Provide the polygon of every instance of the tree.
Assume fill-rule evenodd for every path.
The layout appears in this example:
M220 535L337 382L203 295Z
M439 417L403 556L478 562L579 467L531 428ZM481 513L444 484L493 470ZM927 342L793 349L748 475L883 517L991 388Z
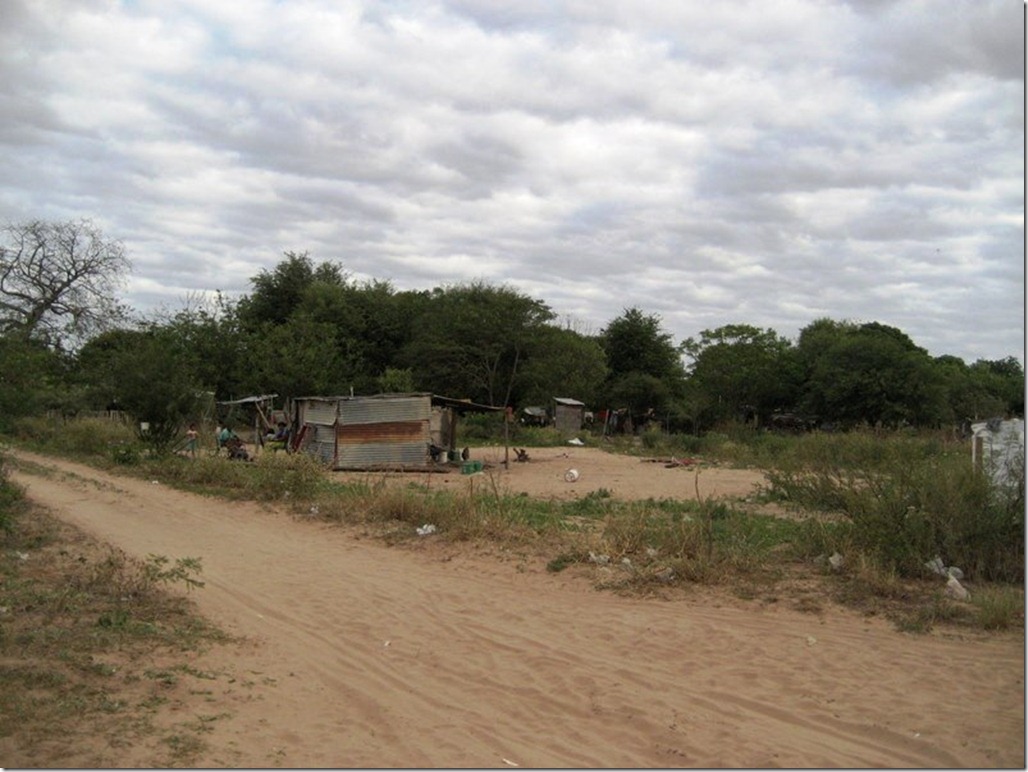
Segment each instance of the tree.
M83 374L97 388L108 394L134 419L140 439L150 445L158 452L165 452L177 438L183 425L194 418L200 404L202 391L193 373L189 353L183 350L180 339L171 331L157 326L144 330L119 330L110 332L84 346L80 360Z
M533 334L516 382L513 404L526 405L545 405L554 396L572 397L593 406L607 372L606 359L602 348L596 339L584 336L572 330L544 324Z
M265 323L284 324L298 307L311 286L316 283L345 286L349 278L338 265L326 261L316 266L307 252L299 253L287 251L284 259L271 271L263 270L251 280L253 292L238 303L239 320L246 327L254 329Z
M530 344L540 328L554 317L548 306L513 289L477 282L434 289L414 327L410 343L403 349L398 366L410 368L419 387L450 396L465 397L491 405L507 405Z
M996 413L1006 412L1023 416L1025 400L1025 374L1021 363L1012 356L999 360L977 360L969 369L974 380L981 389L1001 401L1002 406Z
M832 340L820 339L819 353L811 363L804 386L804 407L824 420L853 424L862 422L895 426L906 424L921 425L936 425L947 418L946 392L929 355L900 330L875 322L859 325L841 324Z
M237 390L234 397L257 393L277 393L281 399L315 395L328 395L348 393L351 384L344 380L335 339L335 330L330 324L317 322L301 317L279 325L267 324L247 338L248 361L244 363L240 377L242 392Z
M628 407L635 421L648 414L667 415L670 400L680 395L684 382L684 373L679 352L673 343L671 335L663 330L659 316L643 314L640 309L633 307L624 311L622 315L611 321L601 332L598 339L607 358L608 376L599 391L600 401L612 408Z
M773 411L790 407L795 401L799 385L799 375L791 343L771 329L760 329L749 325L735 324L702 331L698 340L691 338L683 342L683 348L693 360L690 370L690 380L706 397L708 423L727 420L754 410L760 420L766 422Z
M645 315L636 307L625 310L623 314L609 323L599 336L600 342L606 354L610 381L614 381L629 373L638 372L647 374L659 379L680 379L683 374L680 356L670 334L663 331L660 318L655 315Z
M50 349L38 341L21 339L16 337L0 337L0 359L4 366L0 369L0 426L8 430L13 419L33 414L59 403L64 370L63 360L59 353Z
M125 318L126 312L114 296L130 266L120 242L106 239L100 230L88 220L55 223L36 220L4 227L0 252L0 334L40 340L52 348L59 348L108 328Z

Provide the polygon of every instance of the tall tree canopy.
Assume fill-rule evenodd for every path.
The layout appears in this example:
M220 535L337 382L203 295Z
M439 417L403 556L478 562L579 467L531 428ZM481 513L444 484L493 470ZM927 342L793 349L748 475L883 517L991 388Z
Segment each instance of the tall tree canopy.
M626 310L601 331L599 339L607 358L608 376L600 391L600 396L607 406L616 408L627 407L635 417L654 411L658 415L666 415L671 400L680 393L684 380L684 373L679 352L672 340L672 336L663 330L659 316L645 314L635 306Z
M401 353L400 365L411 370L415 382L421 388L450 396L465 397L492 405L509 404L517 375L523 365L530 342L553 316L548 306L511 288L473 282L434 290L417 319L408 344Z
M839 421L845 424L867 423L894 426L906 424L924 425L937 423L945 417L945 390L926 351L915 345L907 335L894 327L874 322L863 324L842 323L835 325L834 334L823 323L818 335L807 339L800 335L801 353L806 340L817 340L817 355L806 357L810 364L803 387L803 404L806 410L826 420Z
M733 324L701 332L698 339L690 338L683 343L683 348L692 359L690 370L692 384L705 398L707 424L727 420L754 412L765 422L774 410L785 409L794 404L799 384L798 369L790 342L771 329L760 329L746 324Z

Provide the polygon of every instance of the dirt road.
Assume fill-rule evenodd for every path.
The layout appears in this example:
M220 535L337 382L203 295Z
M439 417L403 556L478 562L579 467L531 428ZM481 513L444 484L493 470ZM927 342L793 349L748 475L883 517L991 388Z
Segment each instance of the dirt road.
M137 556L201 557L206 588L192 594L204 614L249 642L206 654L203 667L231 669L238 677L195 697L197 713L222 715L206 738L209 750L196 766L280 767L969 767L1024 766L1024 635L914 636L898 633L886 622L831 609L821 616L736 602L637 600L596 591L587 581L545 571L543 565L440 550L413 551L384 547L343 528L303 521L255 504L228 503L176 491L154 482L115 477L73 463L25 456L54 470L47 476L16 474L31 498L88 532ZM143 746L123 752L123 766L147 766L151 758Z

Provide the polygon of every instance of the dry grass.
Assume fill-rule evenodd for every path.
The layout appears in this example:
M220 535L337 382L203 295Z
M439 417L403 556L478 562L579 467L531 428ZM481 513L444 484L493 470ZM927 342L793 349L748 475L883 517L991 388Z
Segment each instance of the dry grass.
M127 749L143 750L149 766L190 766L204 749L204 728L174 713L193 690L230 679L229 674L204 672L196 667L196 657L209 647L227 641L226 637L197 614L187 598L163 590L160 585L196 576L180 562L157 560L141 563L95 541L37 508L21 517L5 536L0 567L0 753L5 766L40 768L111 767L121 765Z

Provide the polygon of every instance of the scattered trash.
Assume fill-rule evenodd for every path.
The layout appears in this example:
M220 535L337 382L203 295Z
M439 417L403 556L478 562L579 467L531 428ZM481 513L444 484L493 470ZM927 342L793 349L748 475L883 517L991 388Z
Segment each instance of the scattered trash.
M416 531L419 536L423 536L431 534L436 533L437 527L433 524L424 524L421 526L416 528Z
M695 459L690 458L682 459L676 459L673 455L669 462L665 462L665 468L673 468L681 466L691 466L697 463Z
M156 480L152 480L151 483L153 485L158 485L160 481Z
M576 437L570 440L569 439L567 444L575 446L583 446L586 444L582 440Z
M389 647L391 643L391 641L390 640L386 640L383 645L385 647Z
M955 577L950 576L947 582L945 593L948 596L960 600L970 600L970 594L960 583Z
M845 559L842 555L835 551L828 559L829 563L833 569L838 571L843 567L845 563Z
M954 566L946 567L939 556L937 556L924 564L926 568L936 574L945 578L953 577L957 579L964 579L964 574L960 568Z
M590 551L589 554L591 562L596 563L602 565L606 565L610 560L609 556L605 555L598 555Z
M578 470L574 469L569 469L565 472L564 479L568 483L575 482L579 479L579 474Z
M817 638L813 636L807 636L806 641L806 642L808 646L812 646L816 644L817 642Z
M506 764L510 766L516 767L520 766L517 763L505 758L500 759Z
M310 516L314 517L318 515L319 513L319 509L318 505L312 505L310 508L309 512Z

